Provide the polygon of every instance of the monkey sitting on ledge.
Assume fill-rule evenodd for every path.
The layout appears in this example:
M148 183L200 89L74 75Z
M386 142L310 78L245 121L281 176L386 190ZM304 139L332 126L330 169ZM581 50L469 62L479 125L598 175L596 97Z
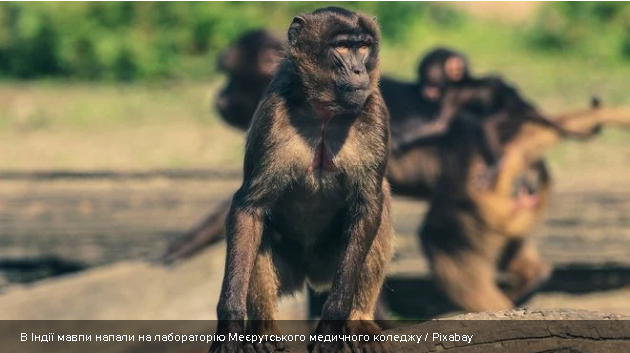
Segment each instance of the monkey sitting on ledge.
M379 90L379 27L371 17L336 7L329 7L294 18L288 32L288 51L257 109L247 134L243 183L233 197L226 222L227 255L224 279L217 309L219 334L245 333L245 315L249 318L247 333L261 335L279 335L275 317L277 296L301 290L305 282L317 289L331 289L315 333L320 334L358 334L371 336L382 332L373 321L376 303L392 253L393 230L391 226L389 185L385 179L389 149L389 115ZM266 341L259 344L215 340L210 349L211 353L266 353L285 349L281 342ZM390 351L387 343L370 340L349 344L354 353ZM336 353L344 350L345 341L315 342L313 353Z

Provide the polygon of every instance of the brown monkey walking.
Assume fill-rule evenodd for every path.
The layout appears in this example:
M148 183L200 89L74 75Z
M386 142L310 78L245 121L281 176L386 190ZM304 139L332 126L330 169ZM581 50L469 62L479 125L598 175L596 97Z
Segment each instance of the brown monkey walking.
M379 29L372 17L335 7L330 7L294 18L288 32L288 53L259 105L248 131L245 156L243 184L233 197L226 224L228 250L224 280L217 310L219 320L218 334L243 333L245 314L249 317L248 332L255 334L279 334L275 319L277 295L291 293L301 289L305 281L317 288L331 288L317 330L318 334L376 334L381 331L373 322L376 300L385 276L385 268L390 259L393 232L391 227L389 186L385 178L388 154L389 132L388 112L378 88L379 74ZM280 343L270 341L259 345L214 341L210 352L236 353L242 351L260 353L284 349ZM351 349L355 352L387 350L379 341L353 343ZM343 349L343 341L314 343L313 352L337 352Z
M524 238L539 221L546 206L550 190L550 177L541 159L546 151L565 137L560 131L532 122L524 123L517 134L506 144L503 162L495 185L489 189L478 188L473 184L474 175L487 167L478 150L480 137L468 125L470 121L456 119L440 145L442 174L431 202L431 206L419 234L423 249L429 260L435 279L452 301L468 311L502 310L512 308L515 301L527 294L549 275L551 267L541 260L533 246ZM596 108L570 114L557 120L559 124L574 131L588 133L595 130L603 124L630 125L630 115L622 110ZM499 268L513 275L516 281L515 285L505 293L500 290L495 281L495 274ZM521 191L524 185L535 186L534 190ZM530 180L522 182L522 177Z

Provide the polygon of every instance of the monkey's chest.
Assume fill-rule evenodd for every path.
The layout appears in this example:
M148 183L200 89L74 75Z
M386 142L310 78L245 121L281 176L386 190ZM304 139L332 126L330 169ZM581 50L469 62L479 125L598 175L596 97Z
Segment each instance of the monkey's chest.
M315 189L309 184L296 185L285 193L279 202L272 218L273 227L281 237L290 239L307 247L319 242L324 238L335 236L341 229L346 194L339 186L339 182L325 178L326 183Z
M330 148L325 139L321 138L315 146L313 150L311 163L307 171L310 173L321 175L325 173L334 173L338 171L337 165L335 163L333 159L333 153Z

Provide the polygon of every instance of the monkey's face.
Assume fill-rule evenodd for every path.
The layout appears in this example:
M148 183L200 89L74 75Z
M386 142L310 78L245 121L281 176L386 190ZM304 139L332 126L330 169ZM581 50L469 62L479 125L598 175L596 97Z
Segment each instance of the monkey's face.
M247 126L254 112L268 82L260 83L238 77L230 77L227 84L217 95L215 102L215 107L222 117L226 121L235 123L240 126Z
M283 57L282 42L271 34L263 30L258 30L247 33L220 55L218 61L218 70L228 75L228 81L218 94L215 100L215 106L223 118L229 121L236 121L238 125L247 124L251 118L264 91L268 85Z
M468 74L467 65L465 61L462 57L456 55L452 55L446 60L444 64L444 69L445 75L449 83L455 83L463 80Z
M278 65L282 60L283 56L283 43L274 35L264 30L256 30L247 33L241 37L233 44L220 54L218 60L218 71L226 73L231 76L236 75L262 77L266 77L271 78L275 72Z
M355 35L351 34L339 34L331 40L327 49L327 58L336 94L339 102L350 108L362 107L371 92L370 87L370 76L366 64L370 56L373 41L370 35L364 34Z
M438 48L426 55L419 65L419 77L422 88L422 95L427 99L434 101L441 100L444 90L450 85L457 84L462 82L469 77L468 67L466 59L460 54L452 50L443 48Z
M361 109L378 84L378 53L379 31L376 22L365 15L338 8L327 8L294 18L289 31L289 49L291 57L299 72L304 85L311 98L325 106L332 106L339 110L356 112Z

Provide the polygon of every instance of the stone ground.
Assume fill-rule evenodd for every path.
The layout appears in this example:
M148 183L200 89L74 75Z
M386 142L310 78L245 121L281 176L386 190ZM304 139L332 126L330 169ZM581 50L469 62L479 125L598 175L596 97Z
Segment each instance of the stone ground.
M217 202L230 195L238 185L238 179L185 179L152 178L128 180L118 179L0 180L0 292L0 319L213 319L223 270L224 254L222 243L190 261L171 268L153 266L144 261L161 252L169 239L180 234L200 220ZM630 314L630 191L630 180L624 172L594 171L583 175L562 175L562 184L557 185L546 222L533 235L544 257L560 268L549 287L533 297L525 305L536 308L573 308ZM400 290L396 295L407 295L407 301L422 302L421 284L428 281L426 263L420 254L414 234L426 209L426 204L397 198L394 205L395 226L397 233L397 255L390 272L393 277L407 281L408 287L418 288L420 292ZM281 312L284 318L305 316L304 295L283 301Z

